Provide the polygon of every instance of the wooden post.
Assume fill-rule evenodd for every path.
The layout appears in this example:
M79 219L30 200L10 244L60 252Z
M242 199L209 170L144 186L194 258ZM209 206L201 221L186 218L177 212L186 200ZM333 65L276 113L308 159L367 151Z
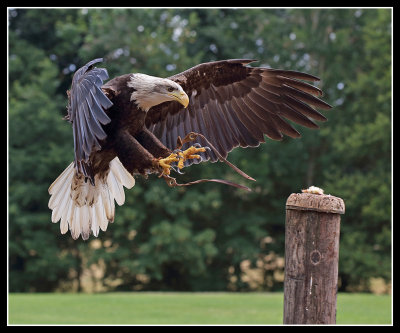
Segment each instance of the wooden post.
M294 193L289 196L286 205L285 258L284 297L284 324L336 324L336 307L338 272L339 240L340 226L340 214L344 214L345 208L343 199L331 195L303 193Z

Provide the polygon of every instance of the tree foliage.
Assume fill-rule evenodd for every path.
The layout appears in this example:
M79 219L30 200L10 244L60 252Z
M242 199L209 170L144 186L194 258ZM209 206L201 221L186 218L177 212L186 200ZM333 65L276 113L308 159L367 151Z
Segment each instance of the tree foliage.
M9 251L10 291L46 291L84 288L85 274L105 290L274 290L282 289L285 201L290 194L310 185L321 186L327 193L344 198L347 213L342 217L339 272L342 290L368 290L371 277L380 277L390 282L391 272L391 11L387 9L56 9L10 9L9 16ZM326 93L324 98L335 108L325 113L329 120L317 131L297 127L302 134L302 139L285 138L280 142L269 140L258 148L235 149L228 158L258 181L252 185L253 192L248 193L218 184L201 184L187 188L171 188L155 176L144 179L138 178L135 187L126 193L126 203L117 209L115 222L96 239L74 241L67 235L60 235L58 224L51 224L47 188L73 159L73 143L71 125L61 119L66 113L66 93L75 70L90 60L103 56L110 77L131 72L140 72L163 77L169 76L202 62L231 58L251 58L260 60L253 65L305 71L323 78L318 84ZM192 165L179 180L183 182L201 178L223 178L243 183L233 171L221 163Z

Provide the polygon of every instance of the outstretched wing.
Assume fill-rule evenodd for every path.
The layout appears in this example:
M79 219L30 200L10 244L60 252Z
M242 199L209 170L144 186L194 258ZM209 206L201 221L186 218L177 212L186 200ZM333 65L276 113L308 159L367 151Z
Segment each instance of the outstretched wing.
M318 88L302 81L319 81L317 77L300 72L245 66L255 60L233 59L200 64L181 73L168 78L180 84L189 97L190 102L186 110L177 102L165 102L149 110L146 119L146 125L169 149L175 149L178 135L182 138L191 131L203 134L218 150L224 158L234 147L254 147L265 141L264 134L268 137L275 140L281 140L284 134L294 138L300 137L300 133L287 122L285 118L309 128L318 128L317 124L311 120L326 121L325 117L313 108L329 109L332 107L315 96L322 96L322 91ZM213 163L219 159L211 150L201 153L202 161L210 159ZM199 160L187 160L186 165L199 162ZM202 145L206 145L200 138L196 140Z
M88 162L89 157L92 152L101 148L98 140L106 139L106 134L100 124L106 124L111 121L104 110L110 108L113 104L103 92L101 88L104 79L108 79L108 74L106 69L102 68L95 68L93 64L103 61L102 57L91 61L81 68L76 71L73 77L72 85L69 93L68 120L72 122L74 142L75 158L75 166L78 172L82 173L93 181L93 176L90 172Z

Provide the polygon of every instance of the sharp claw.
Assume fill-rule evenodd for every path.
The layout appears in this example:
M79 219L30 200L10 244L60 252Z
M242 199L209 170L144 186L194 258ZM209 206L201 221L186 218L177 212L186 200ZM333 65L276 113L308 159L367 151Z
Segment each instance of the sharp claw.
M177 173L182 175L184 174L180 169L177 162L171 162L173 163L169 164L169 168L171 171L171 169ZM161 173L160 177L164 175L167 176L169 176L169 172L168 175L166 170L164 170L162 174ZM182 157L177 157L180 159L182 159Z
M175 167L177 166L172 166L171 164L171 169L180 174L182 174L179 169L180 168Z
M158 164L162 169L162 173L161 171L160 177L164 175L169 175L170 173L170 169L173 168L171 164L180 160L177 158L177 154L171 153L168 157L164 158L158 160Z
M194 143L193 146L197 148L201 148L201 144L199 143ZM205 148L205 147L204 146L204 148Z

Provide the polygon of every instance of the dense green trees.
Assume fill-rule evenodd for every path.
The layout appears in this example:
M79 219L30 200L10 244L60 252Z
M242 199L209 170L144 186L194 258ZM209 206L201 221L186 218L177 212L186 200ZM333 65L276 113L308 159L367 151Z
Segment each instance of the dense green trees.
M11 9L9 17L9 263L11 291L44 291L88 288L88 280L104 289L135 290L274 290L282 288L285 201L289 194L311 185L323 187L326 192L344 198L347 213L343 216L340 250L340 278L342 290L368 290L370 278L379 276L389 283L391 275L391 11L386 9L316 10L302 9L106 9ZM88 61L103 56L110 77L136 71L159 76L169 76L201 62L230 58L252 58L260 60L256 65L305 71L323 78L318 84L326 92L325 99L336 108L325 113L329 120L317 131L297 127L303 137L298 140L285 138L282 142L269 141L257 148L234 150L228 158L258 181L252 185L254 192L248 193L218 184L201 184L187 188L170 188L154 176L147 180L138 178L136 186L127 192L125 205L117 208L115 223L96 239L74 241L67 235L60 235L58 225L50 224L47 187L74 158L71 125L60 118L65 115L66 95L74 71ZM180 178L181 182L214 176L244 182L222 163L191 166Z

